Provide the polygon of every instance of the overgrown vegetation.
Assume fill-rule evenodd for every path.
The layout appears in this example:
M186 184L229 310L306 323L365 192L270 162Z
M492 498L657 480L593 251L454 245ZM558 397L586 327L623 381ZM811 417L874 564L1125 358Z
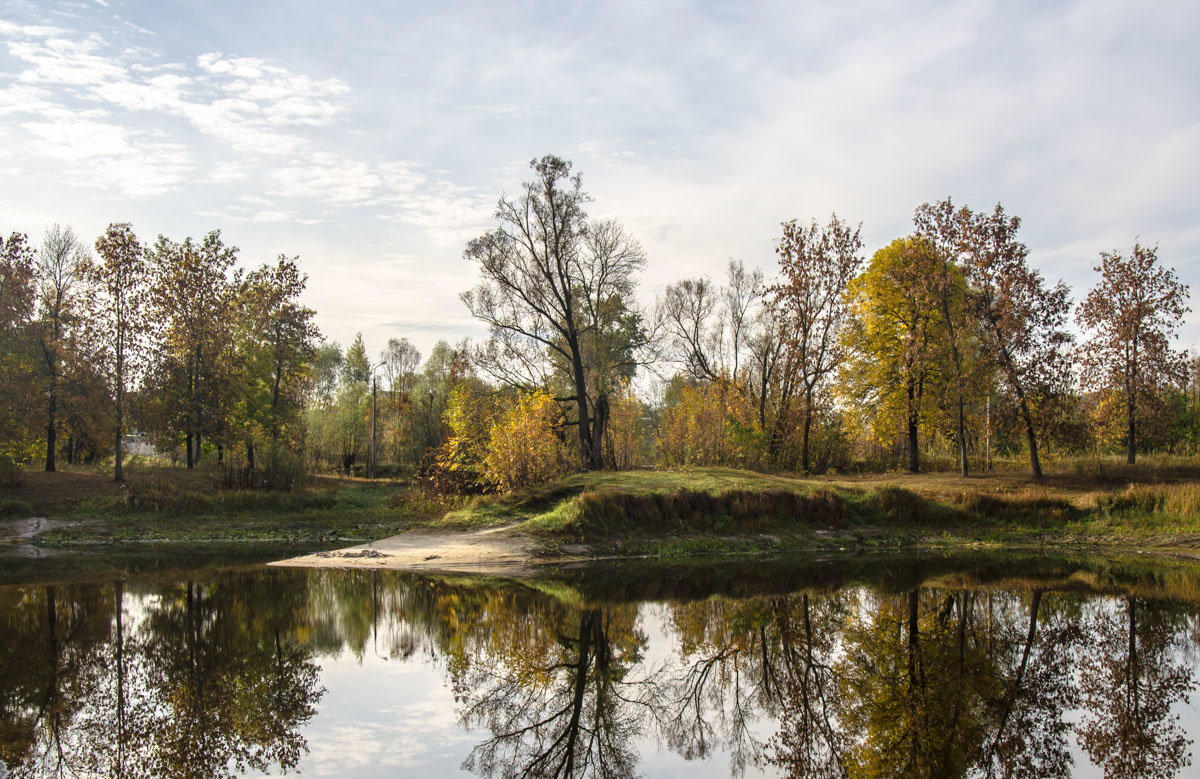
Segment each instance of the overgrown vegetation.
M1100 255L1099 281L1075 316L1089 337L1078 349L1069 330L1071 292L1031 266L1017 217L940 201L916 207L912 232L865 256L861 226L840 220L783 223L775 276L730 260L724 285L705 277L677 280L650 308L639 304L638 282L648 258L617 221L588 218L589 196L570 162L549 154L531 162L532 178L498 204L494 228L469 242L464 253L480 274L462 301L491 331L486 343L436 344L426 360L405 338L393 338L375 360L359 334L348 348L323 341L301 299L306 283L297 261L286 256L246 272L219 232L146 245L128 224L110 224L91 250L68 228L51 226L39 248L18 232L0 242L0 515L44 514L76 523L58 537L157 537L313 533L357 539L422 522L462 528L522 523L527 532L574 538L780 533L798 538L1001 538L1049 533L1137 537L1194 530L1198 499L1193 488L1152 482L1195 473L1200 441L1200 367L1173 344L1187 308L1188 290L1146 245ZM899 479L899 472L993 474L976 481ZM74 494L88 468L124 483ZM1138 470L1138 452L1185 459ZM60 477L32 477L35 459L52 471L67 464ZM1017 468L1046 484L1014 482ZM647 394L646 367L662 380Z

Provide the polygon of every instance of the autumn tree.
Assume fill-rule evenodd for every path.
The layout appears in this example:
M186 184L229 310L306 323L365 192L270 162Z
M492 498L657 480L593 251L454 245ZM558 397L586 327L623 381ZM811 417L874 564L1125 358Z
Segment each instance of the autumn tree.
M1069 380L1069 354L1072 338L1065 328L1071 304L1068 287L1061 282L1051 288L1027 261L1028 248L1015 237L1022 220L1007 215L999 203L991 214L975 214L964 208L961 213L964 220L964 269L970 288L972 307L983 325L985 352L999 369L1015 399L1025 432L1032 474L1040 478L1042 474L1034 422L1030 407L1031 396L1044 398L1061 392Z
M565 473L569 457L555 429L561 425L561 410L550 395L541 392L513 398L501 412L489 431L487 453L483 459L487 478L501 489L507 491L541 484Z
M54 224L47 230L36 259L38 323L37 336L46 389L46 436L45 471L54 472L59 419L60 386L66 362L69 358L71 330L79 313L77 296L81 269L87 261L87 248L71 228Z
M1097 389L1111 389L1120 393L1124 402L1127 427L1127 461L1135 463L1137 444L1137 420L1140 406L1146 396L1156 393L1163 383L1186 380L1186 355L1170 346L1187 312L1188 286L1179 282L1173 270L1158 265L1157 247L1146 247L1136 242L1128 258L1117 252L1101 252L1099 265L1093 267L1102 275L1099 284L1089 291L1077 314L1078 325L1091 333L1082 348L1082 376L1085 384Z
M763 452L761 429L756 424L753 405L745 395L735 391L725 381L707 382L686 381L679 377L678 387L672 389L670 401L663 413L658 432L657 444L660 458L668 465L732 465L744 467L757 465Z
M849 319L842 338L845 357L838 382L843 400L873 424L878 437L890 436L898 423L908 439L909 471L919 472L919 429L930 413L931 388L944 381L944 338L940 327L939 294L926 283L941 262L928 242L917 238L903 238L876 252L867 269L847 286Z
M149 286L149 276L145 259L145 251L129 223L112 223L97 240L95 248L100 260L86 264L83 275L90 285L94 303L89 316L89 325L94 332L115 413L114 480L123 481L123 442L126 396L131 383L141 366L145 345L147 323L143 307Z
M604 460L595 427L603 425L607 402L603 385L609 372L630 361L639 339L634 294L638 275L645 261L641 247L614 222L589 221L584 207L589 200L578 174L571 175L571 163L550 154L529 163L536 176L523 184L518 198L501 197L495 215L498 227L468 242L463 257L479 266L480 282L461 297L472 315L489 325L492 342L477 356L485 370L503 383L530 389L546 384L550 374L562 375L569 390L560 400L573 408L582 466L600 468ZM634 342L619 344L604 342L612 332L625 332ZM613 357L618 364L595 364L589 357Z
M317 358L320 333L313 321L316 312L299 302L308 280L299 270L297 259L281 255L274 264L265 264L246 275L238 285L236 342L237 358L232 379L240 388L238 401L230 412L226 434L235 435L244 442L248 471L256 468L255 439L265 438L270 446L271 464L276 465L285 457L297 460L303 437L301 414L317 378L314 363ZM263 474L269 487L288 488L290 475L276 472Z
M363 340L362 334L360 331L345 352L344 360L341 366L341 380L346 383L360 383L365 384L369 382L372 367Z
M165 404L170 411L167 422L169 429L183 433L187 468L192 468L200 456L202 434L211 433L220 426L219 399L230 383L228 364L230 340L228 326L233 317L235 291L228 274L237 260L237 248L225 246L218 231L212 231L198 243L187 237L181 244L160 236L148 258L153 278L151 292L156 326L155 341L156 362L167 375L161 380Z
M969 336L970 324L954 314L962 308L964 288L955 281L961 273L958 261L963 249L966 209L956 210L949 198L934 204L925 203L917 208L914 215L915 235L928 244L938 262L924 280L931 288L941 315L947 345L950 353L956 410L956 429L955 438L959 456L960 473L965 478L969 473L965 416L966 394L965 341Z
M801 469L808 473L810 464L809 442L814 413L814 398L840 365L842 353L839 337L846 315L845 290L862 265L861 225L853 229L834 214L824 228L814 220L807 226L798 224L796 220L783 223L783 234L776 246L782 278L768 289L772 306L779 314L784 335L783 346L794 366L804 397Z
M34 313L35 297L34 254L25 235L13 232L6 241L0 236L0 462L11 467L12 461L22 459L17 452L26 436L29 404L32 399L29 389L33 371L29 338L29 327ZM6 473L0 473L0 482L5 479Z

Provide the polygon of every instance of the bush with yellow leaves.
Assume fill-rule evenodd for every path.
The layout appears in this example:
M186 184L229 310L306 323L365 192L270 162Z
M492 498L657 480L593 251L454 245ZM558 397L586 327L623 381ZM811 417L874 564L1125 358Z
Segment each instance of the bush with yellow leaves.
M550 395L541 392L515 397L497 417L490 430L488 452L484 459L486 477L500 489L506 491L538 485L562 475L569 470L570 464L567 450L558 432L562 425L562 414L560 408Z

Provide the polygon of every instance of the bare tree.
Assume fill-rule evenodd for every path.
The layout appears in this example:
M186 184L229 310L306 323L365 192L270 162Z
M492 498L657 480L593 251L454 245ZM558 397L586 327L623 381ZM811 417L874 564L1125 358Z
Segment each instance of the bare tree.
M36 265L39 318L38 339L47 384L46 403L46 440L45 471L54 472L58 422L59 386L67 349L67 331L75 317L75 293L82 267L89 261L87 248L70 227L53 224L48 228L36 260Z
M594 390L601 367L589 361L601 352L629 354L631 343L615 349L605 343L612 332L638 330L632 293L646 258L639 245L614 223L588 222L584 208L588 200L579 175L570 175L571 164L551 154L530 162L536 177L525 183L517 200L501 197L495 216L499 226L468 243L463 257L478 264L481 282L461 296L472 315L489 325L493 340L484 355L493 357L483 367L501 379L515 383L529 374L546 376L547 363L566 377L573 394L559 400L575 407L582 463L586 467L602 467L602 451L595 427L603 427L603 390Z
M667 286L664 296L657 306L656 316L671 345L675 358L689 375L698 380L713 380L719 377L719 355L722 336L721 319L716 315L720 294L708 277L690 278Z
M1173 269L1163 268L1157 263L1157 247L1146 247L1135 241L1132 253L1126 257L1117 252L1101 252L1101 262L1093 268L1101 274L1101 281L1088 294L1078 310L1077 320L1081 327L1092 332L1082 349L1084 383L1098 389L1116 389L1125 401L1128 427L1127 462L1135 463L1138 403L1141 398L1157 391L1164 382L1185 380L1186 374L1186 354L1172 348L1171 343L1187 312L1188 286L1179 282Z
M727 268L727 284L721 291L730 342L729 349L732 362L731 376L735 379L739 377L740 357L748 337L748 332L752 326L754 306L763 294L763 278L761 270L756 268L747 272L741 260L730 259Z
M656 329L660 330L668 342L666 346L674 361L696 380L714 380L723 375L736 380L741 370L741 355L747 347L754 316L755 307L763 292L761 270L747 271L742 261L730 259L727 268L727 283L719 288L707 277L685 279L668 286L655 308Z
M421 357L419 350L405 338L389 338L386 349L381 355L384 373L390 391L403 393L411 391L412 384L415 380L416 372L420 365Z
M783 234L776 247L780 265L781 280L768 289L772 306L780 314L784 347L789 351L804 393L804 408L801 465L805 473L810 469L809 443L815 394L837 368L841 357L839 337L846 315L844 296L849 283L862 265L861 225L852 229L834 214L824 228L814 220L806 227L793 220L783 223Z

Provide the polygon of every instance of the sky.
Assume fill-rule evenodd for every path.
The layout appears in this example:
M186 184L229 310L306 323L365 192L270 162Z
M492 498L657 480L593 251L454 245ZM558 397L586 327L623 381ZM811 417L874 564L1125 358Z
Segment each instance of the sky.
M1092 269L1103 250L1128 252L1139 236L1200 296L1200 4L1193 2L735 2L511 2L445 3L186 0L1 0L0 16L0 232L24 231L37 243L50 223L69 224L90 243L111 222L130 222L146 243L161 234L177 240L219 229L247 267L294 255L309 279L305 298L326 338L347 345L359 331L374 354L392 337L408 337L426 356L434 342L486 335L457 298L476 278L462 252L467 240L491 228L498 197L518 192L532 158L552 153L571 160L593 199L590 215L618 219L646 250L645 303L672 281L706 274L719 281L731 257L772 275L782 220L839 217L862 226L868 254L910 230L915 206L947 197L981 210L999 203L1023 220L1021 235L1045 277L1066 280L1078 301L1098 279ZM1200 314L1192 311L1178 345L1200 347Z

